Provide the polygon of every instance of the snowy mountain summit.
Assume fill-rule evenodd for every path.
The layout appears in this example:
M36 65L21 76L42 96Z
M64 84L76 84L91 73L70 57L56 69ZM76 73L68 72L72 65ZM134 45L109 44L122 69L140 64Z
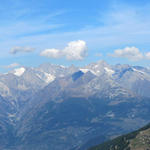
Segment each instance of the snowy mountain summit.
M23 67L17 68L11 71L6 74L0 74L0 84L1 88L0 93L2 96L7 97L13 99L18 99L18 91L22 92L31 93L35 92L54 82L53 85L58 79L59 81L63 80L64 84L68 85L68 91L72 89L71 87L72 85L74 89L74 84L80 85L76 88L83 88L82 92L83 96L91 95L105 89L110 90L115 87L123 90L131 94L126 95L134 95L141 96L150 97L150 94L148 90L150 86L150 69L142 67L137 66L121 65L122 64L116 65L110 65L103 61L97 61L99 62L89 64L89 65L82 67L77 67L73 66L67 67L61 65L47 64L43 64L36 68ZM71 75L78 71L80 71L84 74L74 82L69 79ZM92 79L86 75L89 71L93 77ZM75 88L73 92L78 91ZM86 82L82 81L86 79ZM102 95L104 95L104 91L103 93Z

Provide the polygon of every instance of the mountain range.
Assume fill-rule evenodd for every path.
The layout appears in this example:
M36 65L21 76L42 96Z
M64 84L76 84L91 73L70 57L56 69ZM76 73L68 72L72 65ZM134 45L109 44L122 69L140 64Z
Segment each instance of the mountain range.
M22 66L7 73L1 73L0 76L0 129L0 149L7 150L86 150L90 147L122 134L132 131L141 127L150 121L149 112L150 114L150 91L150 68L138 66L123 65L119 64L115 65L110 65L103 61L99 61L83 67L77 67L73 65L69 67L51 64L43 64L35 68L26 67Z

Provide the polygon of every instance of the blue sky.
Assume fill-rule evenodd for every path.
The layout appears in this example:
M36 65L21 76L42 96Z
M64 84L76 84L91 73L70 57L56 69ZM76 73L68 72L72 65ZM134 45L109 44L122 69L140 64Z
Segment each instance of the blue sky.
M29 66L38 66L39 64L48 62L57 64L68 65L74 64L77 65L84 65L102 59L111 64L122 63L127 63L133 65L141 65L149 67L150 57L150 12L149 14L150 6L150 2L147 0L94 0L63 0L20 0L6 0L2 2L1 1L0 10L0 71L4 72L20 65Z

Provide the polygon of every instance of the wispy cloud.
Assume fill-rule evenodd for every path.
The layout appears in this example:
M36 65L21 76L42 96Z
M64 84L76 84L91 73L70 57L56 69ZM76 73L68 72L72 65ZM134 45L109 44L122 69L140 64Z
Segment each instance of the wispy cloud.
M12 64L4 66L3 67L3 68L8 69L16 68L17 67L21 65L17 63L12 63Z
M11 54L24 53L29 53L34 51L35 49L31 47L23 47L15 46L17 47L13 47L10 52Z
M54 32L50 33L48 32L44 32L44 34L40 34L40 33L35 35L30 34L30 36L22 37L19 42L24 42L37 41L37 45L38 45L40 40L44 46L47 43L52 44L57 43L64 43L68 41L69 40L79 39L83 39L88 42L89 45L93 45L93 48L97 47L101 48L102 47L107 47L125 45L132 45L149 43L150 33L149 29L150 23L150 19L145 18L145 14L141 13L144 9L144 7L140 9L138 8L124 8L120 7L122 8L114 8L116 9L100 16L100 20L101 24L96 26L84 27L82 27L78 30L74 31L68 31L60 30L60 32ZM31 28L26 27L29 29Z
M57 49L47 49L41 52L40 55L43 56L53 58L59 58L63 57L67 59L68 60L80 60L84 59L85 56L87 56L87 49L86 42L81 40L77 40L79 41L73 41L68 43L68 44L65 48L61 50Z
M146 59L150 60L150 52L147 52L145 55Z
M55 18L58 18L66 12L65 10L57 10L53 11L49 10L48 13L46 10L42 9L40 10L36 8L37 9L31 9L33 8L23 6L24 2L21 5L19 1L15 2L12 2L12 6L5 6L0 6L0 9L2 13L0 15L0 19L4 21L0 24L0 30L1 40L3 41L10 40L12 41L17 40L21 41L20 39L24 37L36 36L37 35L46 34L50 33L55 30L64 26L64 23L58 23L57 19ZM7 7L9 8L9 10L8 12Z

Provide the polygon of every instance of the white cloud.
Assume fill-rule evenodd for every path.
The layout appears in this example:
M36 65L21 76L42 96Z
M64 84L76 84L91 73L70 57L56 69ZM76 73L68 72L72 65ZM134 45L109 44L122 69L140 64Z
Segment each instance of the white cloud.
M59 58L64 57L68 60L80 60L84 59L85 56L87 56L87 49L86 42L82 40L77 40L79 41L75 41L69 42L65 48L61 50L57 49L47 49L41 52L40 55L43 56L51 58Z
M21 52L26 53L32 52L36 49L29 47L21 47L17 46L13 48L12 48L10 52L12 54L16 54Z
M123 49L119 49L115 50L113 54L109 54L110 56L115 57L122 58L126 58L132 61L136 61L140 60L144 58L143 54L140 52L138 48L134 47L127 47Z
M47 49L43 51L39 54L42 56L56 58L60 58L61 56L61 51L57 49Z
M14 68L20 66L20 64L16 63L12 63L12 64L5 66L3 66L3 68L10 69L10 68Z
M73 41L67 44L69 45L66 47L65 48L63 51L64 57L65 55L68 60L82 60L87 54L87 49L86 42L81 40L77 40L79 41Z
M150 52L147 52L145 55L146 59L149 59L150 61Z

